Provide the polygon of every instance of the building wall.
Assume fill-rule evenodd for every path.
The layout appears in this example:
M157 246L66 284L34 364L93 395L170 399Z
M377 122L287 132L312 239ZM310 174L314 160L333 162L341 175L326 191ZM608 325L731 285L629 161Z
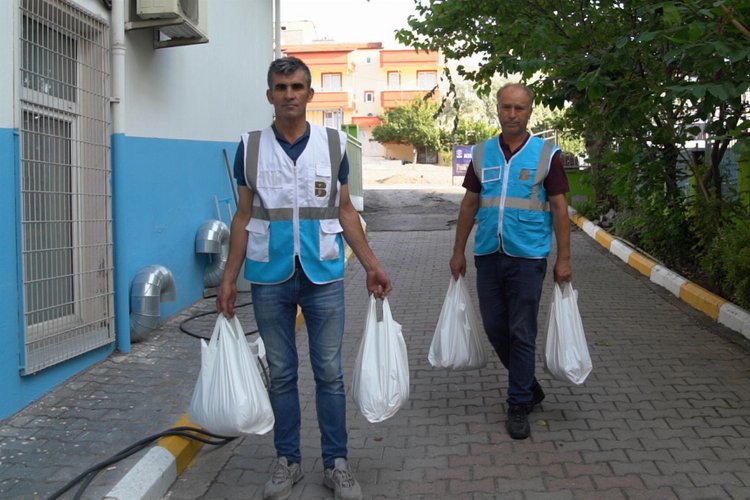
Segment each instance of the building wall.
M13 69L0 72L0 164L10 167L0 170L0 207L7 216L0 221L0 228L9 240L0 250L0 295L0 345L0 419L14 413L80 371L105 358L116 348L126 353L130 350L129 291L132 279L143 266L165 264L174 274L178 300L161 305L162 320L202 297L205 256L194 254L195 232L204 220L217 218L214 197L228 201L234 211L231 183L224 160L224 148L232 161L241 132L271 124L272 110L265 97L267 67L272 58L272 2L261 0L223 0L219 9L209 2L208 44L152 49L150 30L126 32L126 70L125 93L121 106L124 111L124 130L111 137L113 206L116 342L24 377L19 369L24 337L20 204L20 113L18 105L19 0L0 1L0 67ZM110 13L99 0L72 0L76 5L109 22ZM221 218L229 222L226 210Z
M15 15L17 11L17 7L14 1L6 1L0 2L0 68L4 68L0 73L0 130L10 130L15 127L14 114L14 76L13 71L9 71L8 68L14 68L14 52L16 33ZM7 152L3 148L0 152ZM3 161L3 164L8 164Z
M359 50L355 52L354 57L356 72L356 78L352 78L355 101L355 116L377 116L382 112L379 105L380 99L380 92L385 89L387 83L384 75L380 67L379 49L371 49L369 50ZM364 96L365 91L370 91L374 92L374 98L372 102L366 102Z
M380 50L376 49L357 50L354 54L356 73L353 86L355 99L355 109L352 116L361 117L378 117L383 113L380 104L380 95L387 85L386 77L380 67ZM358 139L362 143L363 155L368 156L384 156L385 148L379 143L371 139L374 126L370 125L359 125ZM373 92L373 100L369 102L365 101L365 92Z
M4 167L0 172L0 209L6 215L0 222L0 230L6 238L6 244L0 248L0 290L0 343L3 347L0 352L0 418L10 415L74 374L107 356L112 351L113 346L96 349L67 362L47 369L34 375L22 377L20 373L21 354L24 342L22 297L23 289L21 253L20 154L20 135L18 95L18 71L19 3L15 0L0 2L0 67L5 68L0 74L0 162ZM85 1L79 3L86 10L101 17L106 15L99 2Z
M151 34L147 31L127 32L125 136L114 138L120 165L113 173L115 195L115 258L116 304L118 348L129 349L129 285L141 268L155 264L165 265L173 273L177 289L177 301L162 303L162 316L169 316L201 298L206 257L194 253L195 232L205 220L218 218L214 197L220 200L221 218L228 225L235 209L230 178L226 167L223 149L232 163L241 132L270 125L272 118L272 108L265 97L267 68L272 58L272 3L260 0L224 0L221 7L209 10L208 44L154 50L151 45ZM248 29L248 19L259 24Z

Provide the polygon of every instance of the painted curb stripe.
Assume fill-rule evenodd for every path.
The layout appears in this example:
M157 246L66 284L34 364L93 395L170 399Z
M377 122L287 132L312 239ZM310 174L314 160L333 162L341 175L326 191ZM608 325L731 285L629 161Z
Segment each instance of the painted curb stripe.
M176 461L177 474L178 476L186 469L203 446L201 442L181 436L168 436L160 440L158 445L166 449L175 457ZM190 422L188 413L184 413L181 418L177 421L173 427L179 427L186 426L198 429L202 427Z
M615 240L613 236L601 229L595 233L595 240L608 250L611 248L611 243Z
M715 320L718 319L720 309L727 301L720 297L691 282L687 282L681 287L680 298L697 309L703 312Z
M657 264L652 270L650 277L651 281L665 288L678 298L680 297L680 291L682 287L687 281L686 279L669 269Z
M629 265L645 276L649 277L652 282L661 286L694 308L700 311L722 324L750 339L750 313L742 309L723 298L693 283L676 273L660 265L636 251L577 213L571 206L569 210L569 218L593 239Z
M592 239L596 239L596 235L600 230L600 228L594 224L588 221L587 221L582 226L582 228Z
M627 262L630 266L636 269L645 276L650 278L653 269L657 264L652 260L636 252L632 252Z
M738 331L750 339L750 313L731 303L725 303L720 310L718 322L734 330Z
M618 257L625 263L629 263L630 255L634 253L634 250L629 246L616 239L613 239L610 244L610 252Z
M175 457L163 447L157 446L148 451L137 463L102 499L107 500L154 500L161 499L168 491L170 487L177 477L175 463Z

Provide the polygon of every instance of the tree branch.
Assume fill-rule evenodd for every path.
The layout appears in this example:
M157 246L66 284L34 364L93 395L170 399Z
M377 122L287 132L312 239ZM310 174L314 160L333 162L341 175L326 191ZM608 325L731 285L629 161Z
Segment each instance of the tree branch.
M736 17L733 12L731 8L724 5L719 6L729 18L731 22L745 37L750 39L750 30L741 23Z

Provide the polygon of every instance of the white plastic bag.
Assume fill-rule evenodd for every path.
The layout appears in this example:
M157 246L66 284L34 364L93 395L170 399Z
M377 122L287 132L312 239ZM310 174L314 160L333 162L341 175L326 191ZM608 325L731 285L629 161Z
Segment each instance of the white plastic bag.
M555 284L548 318L545 357L545 365L548 372L555 378L561 381L579 385L583 383L592 370L592 364L577 303L577 293L570 282L566 282L562 289L559 284Z
M371 294L369 301L369 308L364 331L360 344L353 375L352 388L353 399L366 419L372 423L381 422L393 416L409 399L409 367L406 347L401 330L401 325L393 320L387 298L383 299L383 317L381 322L377 320L376 298Z
M268 394L263 382L257 357L265 354L264 346L260 338L251 344L246 340L241 326L236 316L230 319L226 318L223 314L219 314L209 343L201 339L201 370L193 394L189 410L189 416L191 421L209 431L224 436L237 436L243 434L264 434L274 427L274 417Z
M464 370L481 368L486 365L487 357L481 338L480 322L471 302L464 278L460 275L457 280L451 278L429 351L428 360L433 367L447 368L455 370Z

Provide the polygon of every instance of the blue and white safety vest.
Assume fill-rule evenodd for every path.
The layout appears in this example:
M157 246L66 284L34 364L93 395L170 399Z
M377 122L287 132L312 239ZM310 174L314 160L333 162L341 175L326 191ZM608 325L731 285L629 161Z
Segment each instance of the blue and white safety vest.
M245 176L248 187L254 192L251 218L247 228L249 233L245 264L245 278L253 284L274 284L284 282L293 275L295 268L295 256L299 258L305 274L313 283L322 284L344 279L344 255L343 230L339 220L340 183L337 177L346 146L346 137L342 132L311 124L309 142L295 164L279 144L271 127L242 135L245 157Z
M543 184L549 171L552 156L558 150L553 141L531 136L521 149L506 162L498 136L474 146L472 150L472 161L475 172L482 185L480 196L480 207L476 215L478 226L475 236L475 255L491 254L499 250L510 256L529 258L544 258L549 254L551 246L552 218L546 191Z

